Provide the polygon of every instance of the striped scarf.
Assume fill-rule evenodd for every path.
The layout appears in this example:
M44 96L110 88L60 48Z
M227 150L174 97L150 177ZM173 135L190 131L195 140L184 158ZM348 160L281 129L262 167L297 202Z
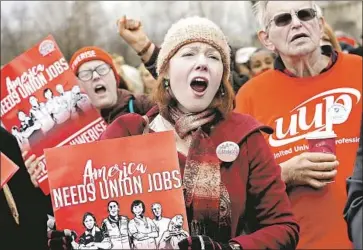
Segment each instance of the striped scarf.
M221 181L220 166L220 162L216 155L216 148L209 136L203 131L202 127L211 127L217 116L215 110L206 110L200 113L190 113L186 114L175 108L169 108L169 114L175 125L175 129L179 136L188 142L189 149L186 161L183 179L184 191L184 196L188 214L190 232L192 236L199 235L206 235L221 241L227 241L221 235L231 235L225 232L222 234L221 231L230 231L230 213L224 213L221 208L226 206L230 207L229 200L229 196L225 186Z

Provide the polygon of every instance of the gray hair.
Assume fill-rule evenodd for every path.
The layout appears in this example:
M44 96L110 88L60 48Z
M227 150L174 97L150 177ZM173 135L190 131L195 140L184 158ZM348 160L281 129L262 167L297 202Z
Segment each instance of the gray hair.
M252 7L253 11L261 30L265 30L267 25L269 21L267 17L267 6L270 1L259 1ZM322 11L320 7L314 2L316 1L309 1L313 3L313 8L316 9L318 18L322 17Z
M269 1L259 1L251 8L253 8L253 12L257 20L260 29L265 30L267 23L268 22L266 13L267 11L267 5Z
M315 4L315 6L317 13L317 17L319 18L323 17L323 12L321 7L317 4Z

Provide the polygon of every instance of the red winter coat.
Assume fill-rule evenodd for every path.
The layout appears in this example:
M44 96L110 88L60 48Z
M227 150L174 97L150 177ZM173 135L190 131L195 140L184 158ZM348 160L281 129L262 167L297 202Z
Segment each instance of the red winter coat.
M240 244L243 249L295 249L298 242L299 227L292 214L288 197L285 191L285 185L281 179L280 167L276 163L270 150L261 132L272 133L272 129L261 124L250 116L233 113L227 118L216 125L210 136L216 146L225 141L232 141L241 146L238 158L232 163L221 162L221 178L229 193L231 204L231 240ZM109 139L142 134L145 126L145 120L138 114L128 114L118 118L108 126L101 139ZM158 113L157 108L152 108L147 115L151 121ZM182 175L184 171L185 157L178 153ZM239 235L244 224L248 225L248 235Z

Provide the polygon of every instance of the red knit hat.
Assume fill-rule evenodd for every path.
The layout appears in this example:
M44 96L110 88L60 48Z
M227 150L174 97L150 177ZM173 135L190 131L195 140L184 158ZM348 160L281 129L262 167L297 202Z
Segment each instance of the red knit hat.
M72 57L69 63L71 68L76 75L77 73L79 68L83 63L94 60L101 60L110 65L113 71L116 78L116 80L117 86L120 82L120 77L113 62L112 58L109 53L108 53L100 48L94 46L90 46L88 47L84 47L75 52Z

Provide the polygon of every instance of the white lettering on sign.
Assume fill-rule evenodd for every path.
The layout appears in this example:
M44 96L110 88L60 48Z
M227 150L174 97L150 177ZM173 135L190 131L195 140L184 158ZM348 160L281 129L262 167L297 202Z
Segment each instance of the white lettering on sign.
M358 104L361 98L361 92L353 88L339 88L324 92L310 98L291 110L291 114L290 118L286 117L281 117L275 120L276 126L274 134L269 136L269 142L272 147L279 147L304 139L308 132L317 132L322 131L328 128L332 128L332 124L341 124L347 121L354 105ZM321 99L315 106L314 117L311 122L307 122L307 112L310 111L307 107L310 102ZM288 127L284 132L283 128L288 122ZM336 94L341 94L337 97L333 96ZM310 131L313 127L314 131ZM341 108L342 105L345 108Z

